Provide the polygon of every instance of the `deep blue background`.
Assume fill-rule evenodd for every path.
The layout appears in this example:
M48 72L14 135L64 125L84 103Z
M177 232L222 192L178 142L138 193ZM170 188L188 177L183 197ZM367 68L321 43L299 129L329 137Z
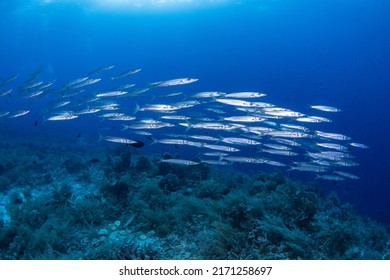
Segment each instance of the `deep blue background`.
M361 165L350 171L362 178L358 181L352 180L336 185L321 182L325 188L339 191L343 198L358 207L362 213L383 222L390 223L390 171L389 167L390 101L390 2L386 0L340 0L260 1L242 1L243 4L218 5L202 9L189 9L170 12L139 12L95 9L89 5L83 6L70 4L56 5L30 5L25 1L10 1L0 4L0 76L5 77L18 73L26 77L43 64L46 68L45 77L61 84L83 76L94 68L114 64L117 72L139 67L143 69L137 78L144 83L186 76L200 78L193 90L217 90L221 91L254 90L267 92L269 102L297 110L307 111L309 103L331 105L344 109L341 113L330 115L334 122L322 125L323 130L347 134L356 141L370 146L370 150L354 150ZM26 133L33 129L30 120L20 119L0 124L3 132ZM72 125L64 124L63 130L49 123L40 133L45 134L68 132ZM82 121L76 130L92 128ZM0 109L10 105L0 103Z

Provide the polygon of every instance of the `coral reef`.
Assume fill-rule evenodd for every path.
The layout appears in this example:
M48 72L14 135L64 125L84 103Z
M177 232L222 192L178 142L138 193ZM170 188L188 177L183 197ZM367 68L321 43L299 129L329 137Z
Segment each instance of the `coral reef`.
M71 147L62 158L56 152L62 144L45 145L46 154L41 152L42 146L38 144L27 146L2 146L3 154L8 154L7 158L2 158L0 166L0 228L0 259L390 259L390 236L385 227L357 214L351 205L341 202L335 193L325 194L317 183L302 183L290 180L279 172L260 172L250 175L234 170L230 167L214 168L200 164L193 166L181 166L159 163L160 155L138 155L127 149L115 149L99 146L88 149L84 147Z

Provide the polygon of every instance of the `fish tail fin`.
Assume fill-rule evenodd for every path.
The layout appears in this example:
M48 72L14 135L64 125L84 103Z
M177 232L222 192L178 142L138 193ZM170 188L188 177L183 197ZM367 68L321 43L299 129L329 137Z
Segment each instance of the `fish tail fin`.
M318 152L322 151L321 150L320 146L317 145L317 143L318 142L314 142L315 145L316 143L316 145L313 149L317 151ZM308 156L308 155L307 154L307 156Z
M99 131L99 137L97 142L101 142L103 138L103 136Z
M158 143L158 140L154 138L152 138L152 143L149 144L152 145Z
M152 82L148 84L148 85L152 87L156 87L162 83L161 81L157 82Z
M135 103L135 107L133 113L134 116L140 109L140 107L138 103Z
M122 127L121 131L125 131L125 130L129 129L129 126L124 124L122 124L123 128Z
M46 108L44 108L42 112L42 123L45 123L48 119L49 110Z
M185 131L186 132L187 132L192 128L192 124L187 120L187 127Z

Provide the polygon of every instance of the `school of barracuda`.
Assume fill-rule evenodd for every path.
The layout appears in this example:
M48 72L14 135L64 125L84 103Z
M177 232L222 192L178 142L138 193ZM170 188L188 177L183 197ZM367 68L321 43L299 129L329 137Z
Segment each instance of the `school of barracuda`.
M41 77L45 67L39 68L26 79L22 79L18 74L5 78L0 78L0 121L4 122L8 119L21 118L29 113L34 103L48 99L42 111L45 121L70 121L88 114L110 122L120 122L123 128L119 135L103 135L99 132L100 140L135 146L142 142L135 138L141 135L153 140L151 144L195 147L200 153L200 160L182 159L162 159L161 162L183 165L194 165L202 163L216 165L229 165L234 163L251 164L265 164L285 168L289 171L316 173L315 179L338 181L349 179L358 179L358 176L341 169L358 165L351 152L354 148L369 148L364 144L353 142L351 138L343 134L319 130L311 127L317 123L332 122L327 116L318 116L314 113L332 114L341 110L332 106L322 105L311 105L309 114L299 112L264 102L265 93L248 91L226 93L217 91L210 91L187 93L181 91L153 92L158 89L186 86L199 80L194 78L180 78L154 82L142 87L137 87L135 83L126 83L128 79L133 80L133 75L142 70L137 68L110 76L115 66L108 66L89 71L86 75L59 86L55 85L57 81L43 81ZM121 85L105 90L92 90L93 85L104 81L120 81ZM7 107L13 100L24 101L16 111L8 111ZM134 99L139 96L151 103L139 104ZM244 150L249 147L256 148L248 151L251 156L245 156ZM180 127L182 134L169 132L174 128L176 132ZM182 101L175 101L178 97Z

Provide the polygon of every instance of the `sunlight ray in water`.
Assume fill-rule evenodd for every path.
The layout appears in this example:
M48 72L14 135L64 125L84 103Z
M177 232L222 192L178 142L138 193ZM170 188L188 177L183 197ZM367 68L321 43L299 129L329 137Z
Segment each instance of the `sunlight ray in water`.
M177 10L199 8L218 5L223 4L235 2L239 2L240 1L224 0L87 0L82 3L87 4L92 8L120 9L123 10ZM58 4L82 4L77 0L38 0L39 4L47 5Z

